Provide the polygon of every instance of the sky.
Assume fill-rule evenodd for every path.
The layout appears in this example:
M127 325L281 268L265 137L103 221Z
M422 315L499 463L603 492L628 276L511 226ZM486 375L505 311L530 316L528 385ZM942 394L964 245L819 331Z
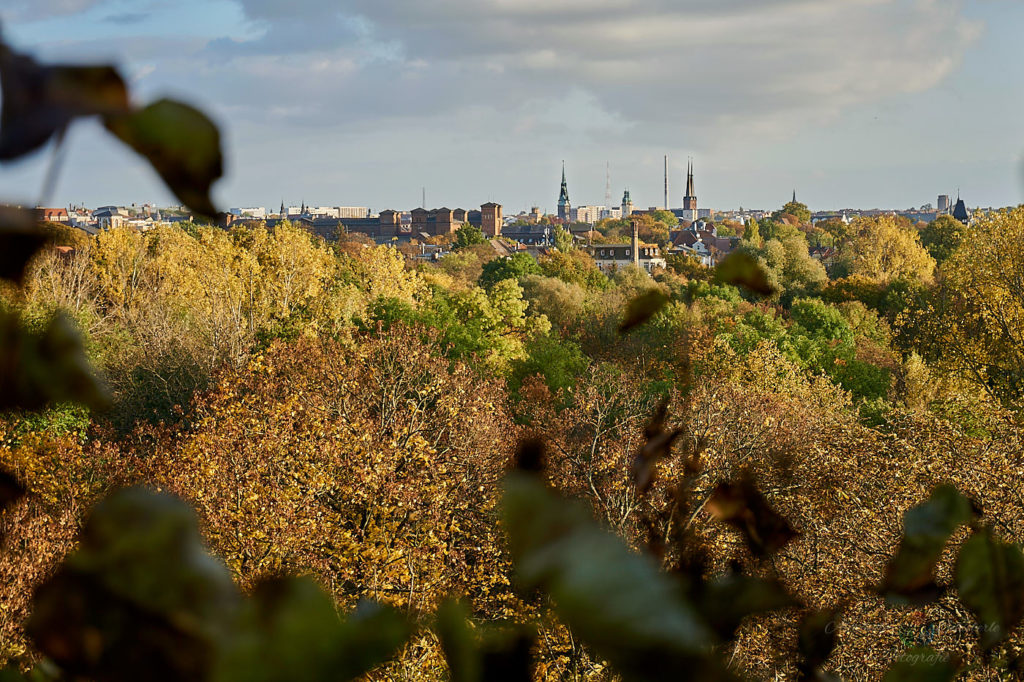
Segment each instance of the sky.
M226 176L214 188L219 206L350 205L407 210L419 205L424 187L427 205L470 208L496 200L511 214L535 205L554 212L564 159L573 205L604 204L608 168L613 205L628 187L637 207L663 205L663 157L670 156L670 205L681 207L687 158L693 158L698 205L718 209L777 208L795 192L811 209L917 207L959 191L969 206L1003 206L1024 203L1024 64L1019 43L1024 31L1024 0L302 0L0 0L3 37L9 44L44 61L119 65L140 104L165 96L186 100L212 115L225 136ZM89 120L76 125L67 138L61 175L51 197L39 196L51 151L0 168L0 190L3 200L61 206L176 202L145 164Z

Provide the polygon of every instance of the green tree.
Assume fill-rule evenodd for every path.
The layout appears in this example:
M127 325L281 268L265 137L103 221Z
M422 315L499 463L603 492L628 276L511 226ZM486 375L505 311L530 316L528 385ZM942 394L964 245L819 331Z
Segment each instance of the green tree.
M795 201L790 201L784 205L781 209L773 214L773 219L777 220L781 220L783 215L790 215L797 219L799 223L809 223L811 220L811 212L805 204Z
M501 258L490 261L483 266L479 282L481 286L488 288L505 279L511 279L517 282L525 276L533 274L541 274L541 270L535 259L528 254L520 252L506 258Z
M487 239L482 230L468 223L466 223L456 230L455 237L455 242L452 249L463 249L473 245L482 244L486 243Z
M554 246L561 252L566 253L574 249L573 239L571 233L566 229L561 226L557 226L553 232Z

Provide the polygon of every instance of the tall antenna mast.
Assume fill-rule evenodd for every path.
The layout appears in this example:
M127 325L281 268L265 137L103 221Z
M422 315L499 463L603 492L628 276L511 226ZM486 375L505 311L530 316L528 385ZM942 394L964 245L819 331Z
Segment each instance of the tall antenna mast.
M606 181L605 204L606 208L611 206L610 172L610 162L606 162Z
M422 199L421 208L425 209L426 205L425 196L425 185L422 189Z
M666 154L664 157L664 209L669 211L669 194L668 171L668 157Z

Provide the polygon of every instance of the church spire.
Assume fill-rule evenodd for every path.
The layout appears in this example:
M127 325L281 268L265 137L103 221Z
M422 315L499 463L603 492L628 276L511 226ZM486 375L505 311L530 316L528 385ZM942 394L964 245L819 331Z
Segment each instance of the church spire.
M563 159L562 177L560 190L560 194L558 202L558 217L566 222L570 219L571 211L571 204L568 193L566 176L565 171L565 163Z
M793 190L792 199L792 203L796 203L797 202L796 193L795 189Z
M695 194L693 166L692 159L688 160L687 175L686 193L683 199L683 209L687 212L685 215L687 220L694 221L697 217L697 199Z

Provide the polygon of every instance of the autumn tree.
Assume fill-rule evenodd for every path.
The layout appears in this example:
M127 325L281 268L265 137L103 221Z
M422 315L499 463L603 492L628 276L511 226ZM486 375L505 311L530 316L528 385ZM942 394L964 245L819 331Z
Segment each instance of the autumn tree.
M887 283L898 278L913 279L930 283L936 262L921 245L917 231L911 227L903 225L891 216L880 216L875 218L858 218L854 224L855 236L846 255L850 262L852 274L863 276L878 282Z

